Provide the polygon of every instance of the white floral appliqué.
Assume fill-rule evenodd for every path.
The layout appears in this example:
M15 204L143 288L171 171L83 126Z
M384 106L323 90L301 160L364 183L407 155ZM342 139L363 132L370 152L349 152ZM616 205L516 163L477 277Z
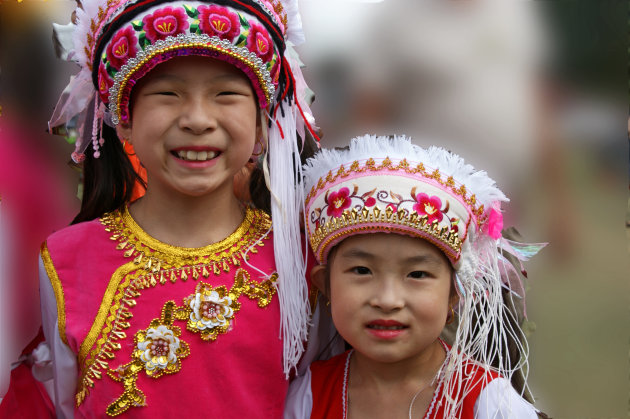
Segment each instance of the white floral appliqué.
M140 359L144 362L146 370L152 371L157 368L163 370L169 366L177 363L177 352L180 347L180 340L171 329L164 325L160 325L156 328L147 328L145 340L137 343L137 347L141 352Z
M231 308L232 300L229 296L221 297L218 292L213 290L208 294L197 292L194 297L189 303L192 310L190 314L190 320L199 330L210 329L217 327L223 328L229 324L229 319L233 317L235 311Z

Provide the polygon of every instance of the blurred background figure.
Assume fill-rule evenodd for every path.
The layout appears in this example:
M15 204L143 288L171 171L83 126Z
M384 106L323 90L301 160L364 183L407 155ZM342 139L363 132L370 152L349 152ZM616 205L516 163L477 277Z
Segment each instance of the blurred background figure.
M624 2L502 2L494 1L440 2L402 0L368 1L348 0L302 0L301 7L309 47L299 51L309 65L304 73L316 96L312 108L323 131L323 146L342 146L347 138L369 132L380 134L410 134L422 147L435 143L462 155L474 166L487 168L490 175L502 178L500 186L512 199L507 212L514 216L505 225L519 224L528 234L525 240L551 242L529 270L530 282L525 329L530 332L530 383L539 407L555 418L611 418L625 416L630 385L627 378L627 292L628 258L624 230L628 185L628 152L623 129L627 117L625 69L626 12Z
M47 134L47 121L54 106L55 96L68 74L56 74L52 69L63 68L57 63L51 41L51 22L58 12L71 5L60 2L25 1L21 2L3 2L0 6L0 105L2 109L0 117L0 267L0 403L0 417L49 417L51 408L44 390L31 374L34 359L32 353L43 336L39 333L41 322L38 282L38 256L41 243L53 231L68 224L78 209L76 196L76 175L65 163L72 148L58 137Z

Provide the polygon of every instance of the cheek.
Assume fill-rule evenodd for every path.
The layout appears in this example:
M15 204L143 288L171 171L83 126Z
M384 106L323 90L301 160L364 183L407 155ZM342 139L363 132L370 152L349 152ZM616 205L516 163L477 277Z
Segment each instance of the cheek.
M348 327L351 322L358 317L359 312L365 301L365 297L363 294L363 289L359 287L352 287L347 285L343 286L336 285L333 283L330 287L330 309L336 328L341 331Z

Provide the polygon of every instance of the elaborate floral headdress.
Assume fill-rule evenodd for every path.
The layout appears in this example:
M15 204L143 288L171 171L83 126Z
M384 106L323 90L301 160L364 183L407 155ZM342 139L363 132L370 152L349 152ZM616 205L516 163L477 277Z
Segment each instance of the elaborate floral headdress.
M269 122L269 128L265 130L272 158L264 160L270 167L266 171L266 181L271 191L275 253L283 256L275 261L280 278L278 291L282 312L282 331L285 344L284 359L286 373L299 361L307 334L307 323L310 312L305 281L305 266L300 235L301 189L296 187L301 169L298 132L304 140L306 128L316 138L310 124L313 120L307 105L300 103L306 88L300 69L298 56L290 48L303 42L301 23L296 0L83 0L81 7L76 10L76 25L55 26L63 57L78 63L81 69L64 91L49 123L50 128L65 124L78 115L78 138L72 158L77 163L83 160L86 148L91 144L97 159L104 140L100 134L103 123L113 126L129 120L129 100L134 84L156 66L174 57L192 55L209 57L227 62L242 70L249 78L254 89L260 109Z
M443 380L444 395L465 394L475 384L466 378L465 365L471 361L493 369L508 379L527 363L527 347L517 322L508 321L514 316L507 307L501 290L506 289L516 298L525 298L520 274L504 256L506 251L524 262L543 246L519 244L502 238L503 219L500 204L508 200L486 173L475 169L458 156L438 147L426 149L413 145L408 138L363 136L352 139L349 150L321 150L304 166L308 238L317 260L325 264L332 248L346 238L360 234L379 233L394 233L424 239L436 246L447 256L455 271L456 290L459 296L458 311L460 321L452 347L436 379ZM445 397L447 417L457 417L461 401ZM511 359L506 344L509 340L518 345L518 360Z

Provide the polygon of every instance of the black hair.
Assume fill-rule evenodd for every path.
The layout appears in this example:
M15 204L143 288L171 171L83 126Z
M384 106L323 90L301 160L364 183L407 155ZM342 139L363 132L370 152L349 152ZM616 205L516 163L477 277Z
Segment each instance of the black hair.
M95 219L102 216L106 213L120 208L130 201L136 181L146 188L146 183L134 169L114 129L103 123L102 132L104 143L101 147L99 158L95 158L92 147L88 146L83 164L83 193L80 211L73 220L72 224Z

